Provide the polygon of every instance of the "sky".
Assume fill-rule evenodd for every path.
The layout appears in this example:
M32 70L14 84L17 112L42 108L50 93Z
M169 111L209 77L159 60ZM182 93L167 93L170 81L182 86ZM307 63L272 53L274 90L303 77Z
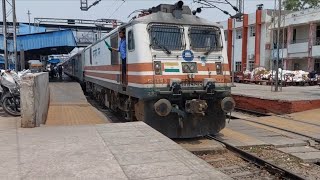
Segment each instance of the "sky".
M122 0L103 0L97 5L93 7L88 11L80 11L80 0L16 0L16 4L17 20L20 22L28 22L28 17L27 13L30 9L31 17L31 22L34 22L34 18L70 18L89 19L94 20L103 18L108 19L118 19L126 23L129 20L128 15L133 11L137 9L141 9L148 8L155 6L161 3L166 3L173 4L179 0L125 0L125 2ZM245 3L245 13L250 13L255 12L257 4L264 4L264 9L270 9L274 8L274 0L243 0ZM227 20L225 19L229 18L217 9L204 9L198 16L202 17L214 22ZM193 10L202 5L193 2L193 0L184 0L185 5L189 5ZM235 14L230 5L216 4L221 8L230 12L230 14ZM229 0L232 4L236 5L236 0ZM96 0L88 0L90 4ZM1 11L1 16L0 18L2 22L2 8Z

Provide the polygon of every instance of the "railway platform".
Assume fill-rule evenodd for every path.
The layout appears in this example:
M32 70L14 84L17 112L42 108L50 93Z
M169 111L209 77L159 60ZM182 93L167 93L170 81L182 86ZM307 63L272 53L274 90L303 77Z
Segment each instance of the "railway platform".
M299 87L295 86L285 87L282 88L282 92L271 92L271 87L269 86L246 84L235 83L236 87L232 87L232 95L236 102L236 106L237 108L250 110L264 113L287 114L320 108L320 87L316 86L307 86Z
M118 123L107 123L104 118L99 115L90 104L88 104L78 85L74 83L50 83L51 98L47 123L40 127L27 129L19 127L20 118L5 118L0 116L0 179L106 179L115 180L128 179L133 180L154 179L217 179L226 180L231 178L211 166L202 160L160 133L142 122Z
M99 124L110 123L109 119L104 116L103 114L93 107L91 105L87 100L83 93L79 84L75 82L53 82L49 84L50 88L50 101L47 119L45 124L49 126L70 125L78 125L95 124Z

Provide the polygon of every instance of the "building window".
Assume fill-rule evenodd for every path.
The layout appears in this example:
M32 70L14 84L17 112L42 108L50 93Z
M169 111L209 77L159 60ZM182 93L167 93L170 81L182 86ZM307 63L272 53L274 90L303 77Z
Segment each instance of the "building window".
M296 42L297 38L296 40L297 33L297 29L293 29L293 37L292 42L293 44L296 43Z
M236 29L236 39L242 39L242 29Z
M294 70L300 70L300 67L299 63L294 63Z
M320 27L318 24L316 31L316 42L315 43L316 45L320 45Z
M315 63L314 70L318 73L320 73L320 59L315 59Z
M250 37L254 37L255 35L255 26L250 26Z
M235 62L235 71L237 72L241 72L242 70L242 62Z
M133 32L131 29L128 33L128 50L131 51L135 49L135 45Z
M228 31L226 29L224 32L225 37L225 41L228 41Z
M253 71L254 67L254 61L250 60L249 63L249 71Z
M282 29L280 30L279 39L279 43L280 41L279 47L280 49L287 48L287 29ZM273 49L277 49L278 42L276 41L278 41L277 38L278 31L276 30L274 30L273 33L273 42L274 44Z

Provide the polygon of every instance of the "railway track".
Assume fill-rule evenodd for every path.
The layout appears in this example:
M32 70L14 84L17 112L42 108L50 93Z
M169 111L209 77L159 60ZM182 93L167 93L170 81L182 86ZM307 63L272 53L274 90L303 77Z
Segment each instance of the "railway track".
M316 126L320 126L319 124L311 123L312 122L300 121L302 120L294 119L294 118L287 115L281 115L270 113L264 113L251 110L239 108L235 108L236 111L243 112L250 115L255 115L257 117L274 116L280 117L286 119L294 121L303 123Z
M308 138L311 140L318 142L320 142L320 140L310 136L292 130L286 129L279 127L255 121L255 120L248 119L244 119L240 118L241 120L247 121L262 125L273 128L291 133ZM271 114L258 112L256 111L248 110L246 109L236 108L237 111L243 113L247 115L250 115L254 117L262 117L271 116ZM315 124L307 122L294 119L290 117L287 117L283 115L280 115L272 114L272 116L276 116L279 117L292 121L294 121L311 125L320 127L318 124ZM233 117L231 114L231 117L228 114L228 117L233 118L235 119L239 119L239 118Z
M227 150L228 150L227 154L211 155L202 156L201 158L205 160L216 168L235 179L242 179L240 180L247 179L290 179L301 180L305 178L298 175L294 173L280 167L272 163L258 157L243 150L233 146L216 138L213 136L207 136L208 139L214 140L219 142L225 145ZM233 156L239 156L242 160L237 159L237 157L231 157ZM221 157L215 157L217 156L223 156Z
M243 112L250 115L255 115L256 117L260 117L271 116L271 114L265 113L260 112L246 109L236 107L235 110L238 111Z

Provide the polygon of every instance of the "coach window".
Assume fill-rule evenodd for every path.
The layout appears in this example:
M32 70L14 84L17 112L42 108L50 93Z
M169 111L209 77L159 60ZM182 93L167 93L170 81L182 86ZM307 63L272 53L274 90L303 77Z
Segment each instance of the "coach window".
M134 35L132 30L129 30L128 35L128 50L130 51L134 51L135 47Z

